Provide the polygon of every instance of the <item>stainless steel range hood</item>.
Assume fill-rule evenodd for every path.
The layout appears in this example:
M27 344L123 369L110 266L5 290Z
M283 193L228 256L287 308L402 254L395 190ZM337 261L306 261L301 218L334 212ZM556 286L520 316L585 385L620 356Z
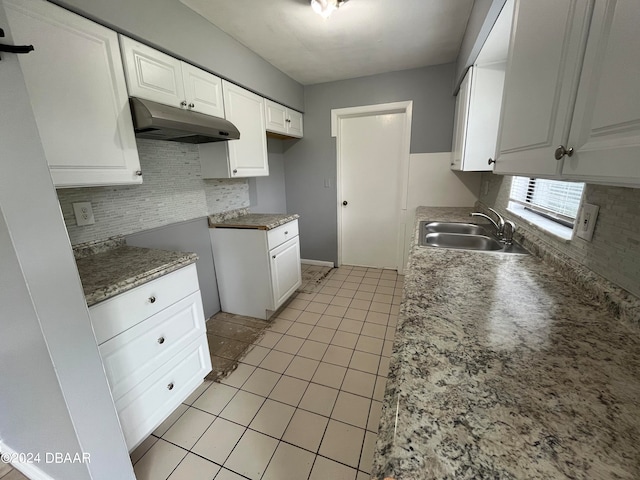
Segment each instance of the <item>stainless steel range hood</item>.
M168 106L140 98L131 97L130 102L136 135L137 137L194 144L233 140L240 138L240 133L234 125L225 119L175 107Z

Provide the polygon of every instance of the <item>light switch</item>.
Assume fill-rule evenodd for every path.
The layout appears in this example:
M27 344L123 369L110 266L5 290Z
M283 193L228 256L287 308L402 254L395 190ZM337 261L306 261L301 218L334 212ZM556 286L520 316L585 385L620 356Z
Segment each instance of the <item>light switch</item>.
M90 202L80 202L71 204L73 207L77 225L79 226L83 226L95 224L94 213L93 215L92 207Z
M576 235L581 238L587 241L591 241L592 239L595 226L599 209L596 205L584 203L578 225Z

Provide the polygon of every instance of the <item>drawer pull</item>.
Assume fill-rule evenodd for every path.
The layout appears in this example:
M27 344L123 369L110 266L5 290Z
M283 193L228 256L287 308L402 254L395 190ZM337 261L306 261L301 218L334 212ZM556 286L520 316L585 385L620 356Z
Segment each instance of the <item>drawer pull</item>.
M172 383L174 382L170 383L167 385L167 389L170 390L172 390L174 387L174 383Z
M165 341L165 338L163 337L159 337L161 338L158 338L157 342L162 345Z
M156 298L155 296L151 296L150 298L149 296L149 302L153 304L154 302L155 304Z
M287 234L290 232L286 231L284 233L285 235L289 235Z

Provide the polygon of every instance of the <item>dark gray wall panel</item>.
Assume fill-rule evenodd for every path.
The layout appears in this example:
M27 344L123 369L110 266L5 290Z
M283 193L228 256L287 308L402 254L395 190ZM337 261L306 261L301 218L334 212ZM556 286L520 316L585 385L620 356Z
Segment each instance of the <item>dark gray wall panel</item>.
M125 237L128 245L141 247L190 252L195 252L199 257L196 263L205 316L208 318L220 311L220 304L207 218L199 219L177 223L129 235Z

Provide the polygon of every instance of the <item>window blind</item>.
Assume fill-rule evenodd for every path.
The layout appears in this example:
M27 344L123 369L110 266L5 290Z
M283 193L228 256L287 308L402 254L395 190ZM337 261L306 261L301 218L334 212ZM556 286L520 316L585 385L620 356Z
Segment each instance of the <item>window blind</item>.
M510 195L510 200L546 217L572 227L576 218L580 204L584 185L583 183L568 182L522 177L513 177Z

